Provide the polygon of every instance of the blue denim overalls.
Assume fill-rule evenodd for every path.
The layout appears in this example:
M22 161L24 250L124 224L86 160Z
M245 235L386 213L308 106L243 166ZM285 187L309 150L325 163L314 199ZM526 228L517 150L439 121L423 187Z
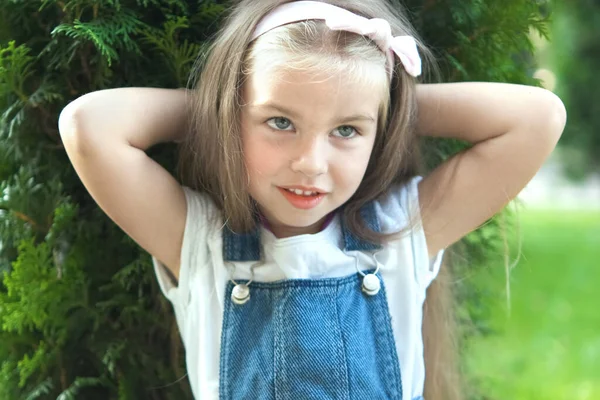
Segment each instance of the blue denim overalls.
M383 282L375 278L379 268L367 271L377 282L364 282L366 276L357 268L357 273L345 277L314 279L291 279L272 282L238 281L229 280L225 292L234 296L225 299L220 354L220 399L284 400L313 399L354 399L359 400L402 399L401 375ZM259 228L254 233L238 235L225 228L223 234L223 255L225 261L259 261L261 252ZM381 247L357 238L342 223L345 251L371 251ZM360 212L370 228L379 232L379 225L373 204L368 204Z

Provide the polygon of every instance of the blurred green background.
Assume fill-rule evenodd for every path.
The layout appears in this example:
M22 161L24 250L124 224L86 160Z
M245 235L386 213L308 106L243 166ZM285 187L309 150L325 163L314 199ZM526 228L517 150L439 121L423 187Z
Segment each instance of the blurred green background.
M557 149L545 166L521 195L515 222L510 235L510 264L519 261L508 269L501 253L496 257L497 261L458 279L466 279L486 303L468 305L478 310L484 329L465 343L464 361L470 383L478 387L482 399L583 400L600 399L600 319L598 287L600 283L600 81L600 1L555 1L550 42L533 35L539 67L534 76L542 80L546 88L558 94L565 103L568 115L568 123Z
M471 378L490 399L570 399L585 400L600 399L600 313L598 309L598 284L600 280L600 210L556 210L526 208L519 213L522 235L522 253L519 263L509 272L510 298L506 289L506 271L502 260L476 271L467 278L476 290L488 293L488 334L472 338L467 345L465 361Z

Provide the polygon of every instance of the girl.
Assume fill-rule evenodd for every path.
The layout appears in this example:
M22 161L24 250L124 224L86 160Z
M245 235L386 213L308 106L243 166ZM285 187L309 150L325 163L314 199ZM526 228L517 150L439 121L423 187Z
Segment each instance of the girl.
M438 273L444 249L491 217L520 192L555 147L566 121L562 102L549 91L533 87L493 83L417 84L423 57L429 54L403 16L383 0L324 1L243 0L233 10L211 50L194 91L133 88L105 90L88 94L67 105L58 124L71 162L95 201L121 228L151 254L162 291L172 303L185 347L188 376L196 399L421 399L424 393L425 371L422 324L426 290ZM471 142L473 146L449 159L423 179L417 149L418 135L456 138ZM143 152L150 146L167 140L181 143L180 168L183 186ZM427 395L437 400L451 394L435 392L435 383L428 383Z

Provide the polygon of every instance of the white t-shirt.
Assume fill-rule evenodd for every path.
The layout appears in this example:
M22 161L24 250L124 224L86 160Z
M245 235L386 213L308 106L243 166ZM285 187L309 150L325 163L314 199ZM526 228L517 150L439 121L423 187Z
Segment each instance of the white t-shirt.
M197 400L212 400L219 398L219 374L220 344L224 302L230 301L230 294L224 292L231 273L223 261L221 221L209 217L218 211L208 196L184 187L188 208L182 247L179 286L174 285L164 265L153 256L154 267L161 290L173 305L183 343L185 347L187 371L192 390ZM439 271L443 250L438 253L433 261L429 259L424 232L419 223L411 232L386 244L375 256L380 265L380 274L385 284L388 304L400 366L404 400L411 400L423 395L425 372L423 354L422 325L422 312L426 289ZM254 270L254 280L267 282L285 279L314 279L347 276L356 272L355 259L350 253L357 255L361 271L375 268L371 253L343 252L343 236L337 214L328 226L320 232L279 239L263 226L261 233L265 263ZM417 184L422 177L414 177L406 186L392 188L387 195L374 204L382 232L397 232L408 224L408 213L416 213L416 220L420 222ZM256 262L235 262L234 279L249 279L249 267Z

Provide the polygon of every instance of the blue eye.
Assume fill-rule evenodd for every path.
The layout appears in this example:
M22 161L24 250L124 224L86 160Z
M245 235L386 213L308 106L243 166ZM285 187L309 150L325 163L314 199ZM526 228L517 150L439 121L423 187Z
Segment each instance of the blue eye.
M275 117L268 120L267 123L271 128L279 130L289 130L288 128L292 126L291 122L286 118L282 117Z
M335 129L341 134L337 135L333 135L335 136L347 139L354 137L357 133L356 129L351 126L341 126Z

